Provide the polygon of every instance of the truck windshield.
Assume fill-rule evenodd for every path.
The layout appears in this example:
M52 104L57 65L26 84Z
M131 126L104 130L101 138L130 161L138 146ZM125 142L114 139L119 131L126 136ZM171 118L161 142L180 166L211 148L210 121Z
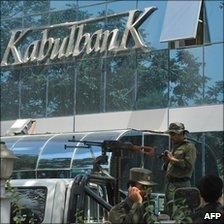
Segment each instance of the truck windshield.
M12 202L11 205L11 212L10 223L34 223L38 224L43 222L44 218L46 201L47 195L47 188L45 187L17 187L19 188L15 188L15 191L12 196L14 197Z

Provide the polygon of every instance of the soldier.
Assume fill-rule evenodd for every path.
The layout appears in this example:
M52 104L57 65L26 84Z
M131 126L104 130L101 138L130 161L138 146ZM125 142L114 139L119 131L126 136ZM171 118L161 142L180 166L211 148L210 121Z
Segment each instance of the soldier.
M156 185L157 184L151 181L152 176L152 172L149 170L141 168L133 168L131 169L130 170L130 175L128 185L128 195L126 199L112 208L109 213L109 221L113 224L125 224L129 223L136 224L140 224L147 223L147 221L148 217L145 209L147 205L148 204L143 202L147 202L147 198L149 198L149 196L152 190L152 186Z
M170 151L166 150L163 155L164 163L162 169L166 172L166 176L167 180L165 192L166 205L167 207L167 203L173 200L175 189L183 187L190 187L190 179L192 175L194 169L196 158L196 149L194 145L185 138L185 134L189 132L185 129L184 124L176 122L170 124L167 132L170 135L172 143L172 150Z

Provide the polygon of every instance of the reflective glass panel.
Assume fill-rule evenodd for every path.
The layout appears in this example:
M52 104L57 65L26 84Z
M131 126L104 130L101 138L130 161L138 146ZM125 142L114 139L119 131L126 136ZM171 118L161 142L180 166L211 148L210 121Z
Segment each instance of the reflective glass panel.
M6 49L10 39L11 35L11 30L15 29L22 28L22 18L16 18L18 19L2 20L0 25L1 29L1 36L0 34L1 42L1 59L3 58L3 55ZM8 62L12 61L11 56L7 57L9 58Z
M78 2L78 6L80 7L89 5L100 4L106 2L106 0L104 1L100 0L94 1L83 0L85 1L81 0L77 0Z
M68 64L61 64L57 65L53 66L55 67L50 67L47 69L48 85L48 96L47 115L48 117L57 116L62 116L71 115L73 114L74 102L74 72Z
M190 137L196 141L198 147L197 154L196 166L195 170L196 174L196 181L206 174L213 174L218 175L221 177L224 171L223 166L223 143L224 132L207 132L205 133L191 133L189 137Z
M23 137L14 137L6 138L2 137L1 140L1 141L5 142L5 143L9 150L10 148L12 151L12 148L16 142L20 141Z
M13 171L11 178L14 179L35 179L36 177L36 171Z
M167 4L165 16L162 30L161 34L160 41L172 41L179 40L183 39L196 38L197 29L198 27L199 18L202 2L202 0L199 0L195 1L168 1Z
M202 47L198 48L195 48L183 50L174 50L170 51L169 77L170 85L170 104L172 107L185 106L190 106L197 105L202 103L203 92L204 78L202 74Z
M72 22L76 21L77 17L77 11L75 8L73 9L51 12L50 15L50 24L55 25L53 24L58 24L68 22ZM58 27L59 33L61 28L59 28Z
M211 42L224 41L224 25L223 20L224 22L223 13L223 1L215 1L205 0L206 14L207 16L208 30L204 33L209 32Z
M224 73L223 68L223 48L224 48L223 44L212 44L214 45L206 46L204 49L204 65L205 65L204 69L205 79L206 77L205 86L205 100L204 98L205 103L222 103L224 99L223 96L223 89L224 85L223 76Z
M135 80L136 70L136 53L130 53L132 54L122 56L118 56L115 58L108 58L106 63L108 67L107 66L106 83L106 111L120 111L129 110L133 109L134 105L134 101L136 84Z
M131 1L121 1L109 2L107 5L107 15L112 14L120 12L127 12L131 10L135 10L137 5L137 1L135 0Z
M79 173L83 173L90 172L92 168L93 164L93 153L91 149L92 148L77 148L75 152L75 153L73 161L72 168L71 173L72 171L72 176L74 176Z
M83 140L90 141L103 142L101 141L108 140L115 140L120 136L122 132L118 131L117 132L115 131L113 132L99 132L91 133L86 136L85 137Z
M71 1L50 1L50 10L54 11L59 10L63 10L67 9L76 8L77 6L77 1L75 0Z
M101 84L101 60L95 59L91 60L80 60L78 63L76 86L76 113L79 114L91 113L100 112L100 108L101 108L100 104Z
M13 152L19 159L15 161L14 168L14 170L32 170L36 169L36 165L39 154L41 150L41 148L44 144L50 137L51 136L34 136L30 137L26 137L22 139L24 140L18 142L13 149Z
M7 70L1 69L1 120L12 120L18 118L19 114L19 74L18 70Z
M168 107L168 72L169 54L167 50L161 51L154 51L149 54L138 54L138 81L137 104L137 109L159 108Z
M138 1L137 9L144 11L145 8L154 6L158 9L152 13L150 17L146 19L144 23L140 26L139 30L143 39L148 46L153 50L157 49L161 49L168 48L168 44L166 43L160 43L160 37L162 29L167 1L140 1L142 0Z
M16 201L16 205L18 202L18 205L22 207L21 211L21 215L24 219L23 222L28 224L31 219L33 219L32 223L37 224L41 223L44 219L45 213L45 209L47 197L47 188L45 187L20 187L15 189L18 194L18 201ZM18 215L14 202L11 206L11 218L10 223L17 223L13 220L14 216L18 217Z
M24 5L24 14L28 15L42 12L45 12L49 10L49 6L50 2L49 0L42 0L40 1L23 1Z
M55 169L66 168L70 168L71 161L75 147L76 143L69 143L68 140L71 140L74 135L75 134L71 134L67 135L60 135L56 136L50 140L44 148L39 158L38 169ZM82 134L80 134L75 135L76 140L80 140L84 135ZM72 146L70 149L70 147L65 149L65 145Z
M44 117L46 114L46 84L47 84L46 80L46 76L44 72L44 67L33 67L29 68L26 68L22 70L21 71L21 109L20 114L21 112L21 118L25 118L32 117L32 118L39 117Z
M25 28L30 27L37 27L47 25L49 24L49 14L47 13L42 13L44 14L36 15L35 15L24 17L24 26Z
M78 20L81 20L89 18L93 18L93 19L98 17L103 16L106 14L106 4L100 4L98 5L97 5L81 8L78 9Z
M23 12L23 1L1 1L1 18L11 17L15 17L22 16Z

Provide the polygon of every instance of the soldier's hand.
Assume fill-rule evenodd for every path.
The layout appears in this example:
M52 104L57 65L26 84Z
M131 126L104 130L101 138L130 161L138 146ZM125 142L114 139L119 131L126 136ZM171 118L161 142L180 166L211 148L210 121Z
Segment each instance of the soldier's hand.
M138 203L142 203L143 199L140 193L140 190L136 187L129 187L128 191L128 195L134 202Z
M171 161L170 160L171 155L172 156L171 152L167 150L165 150L164 153L163 159L167 162Z

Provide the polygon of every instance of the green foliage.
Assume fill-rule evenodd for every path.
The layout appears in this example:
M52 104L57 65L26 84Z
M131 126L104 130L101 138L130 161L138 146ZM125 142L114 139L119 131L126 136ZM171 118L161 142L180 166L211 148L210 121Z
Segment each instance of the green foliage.
M154 214L154 206L148 202L145 202L148 204L145 209L147 214L147 224L152 224L156 222L157 222L157 218Z
M38 223L36 218L35 218L33 213L30 210L30 209L23 206L18 203L21 198L21 197L14 187L13 189L8 180L6 183L6 191L8 194L9 195L11 204L12 204L11 209L12 209L11 214L12 218L11 223L20 224L26 223L33 224Z
M173 210L171 218L171 219L176 221L174 222L177 224L187 224L192 223L192 220L190 216L191 213L189 208L187 204L186 206L186 201L182 199L178 199L180 200L176 200L173 205Z
M85 223L84 220L84 215L82 210L78 210L75 215L75 218L76 222L74 223L80 224L84 224Z

